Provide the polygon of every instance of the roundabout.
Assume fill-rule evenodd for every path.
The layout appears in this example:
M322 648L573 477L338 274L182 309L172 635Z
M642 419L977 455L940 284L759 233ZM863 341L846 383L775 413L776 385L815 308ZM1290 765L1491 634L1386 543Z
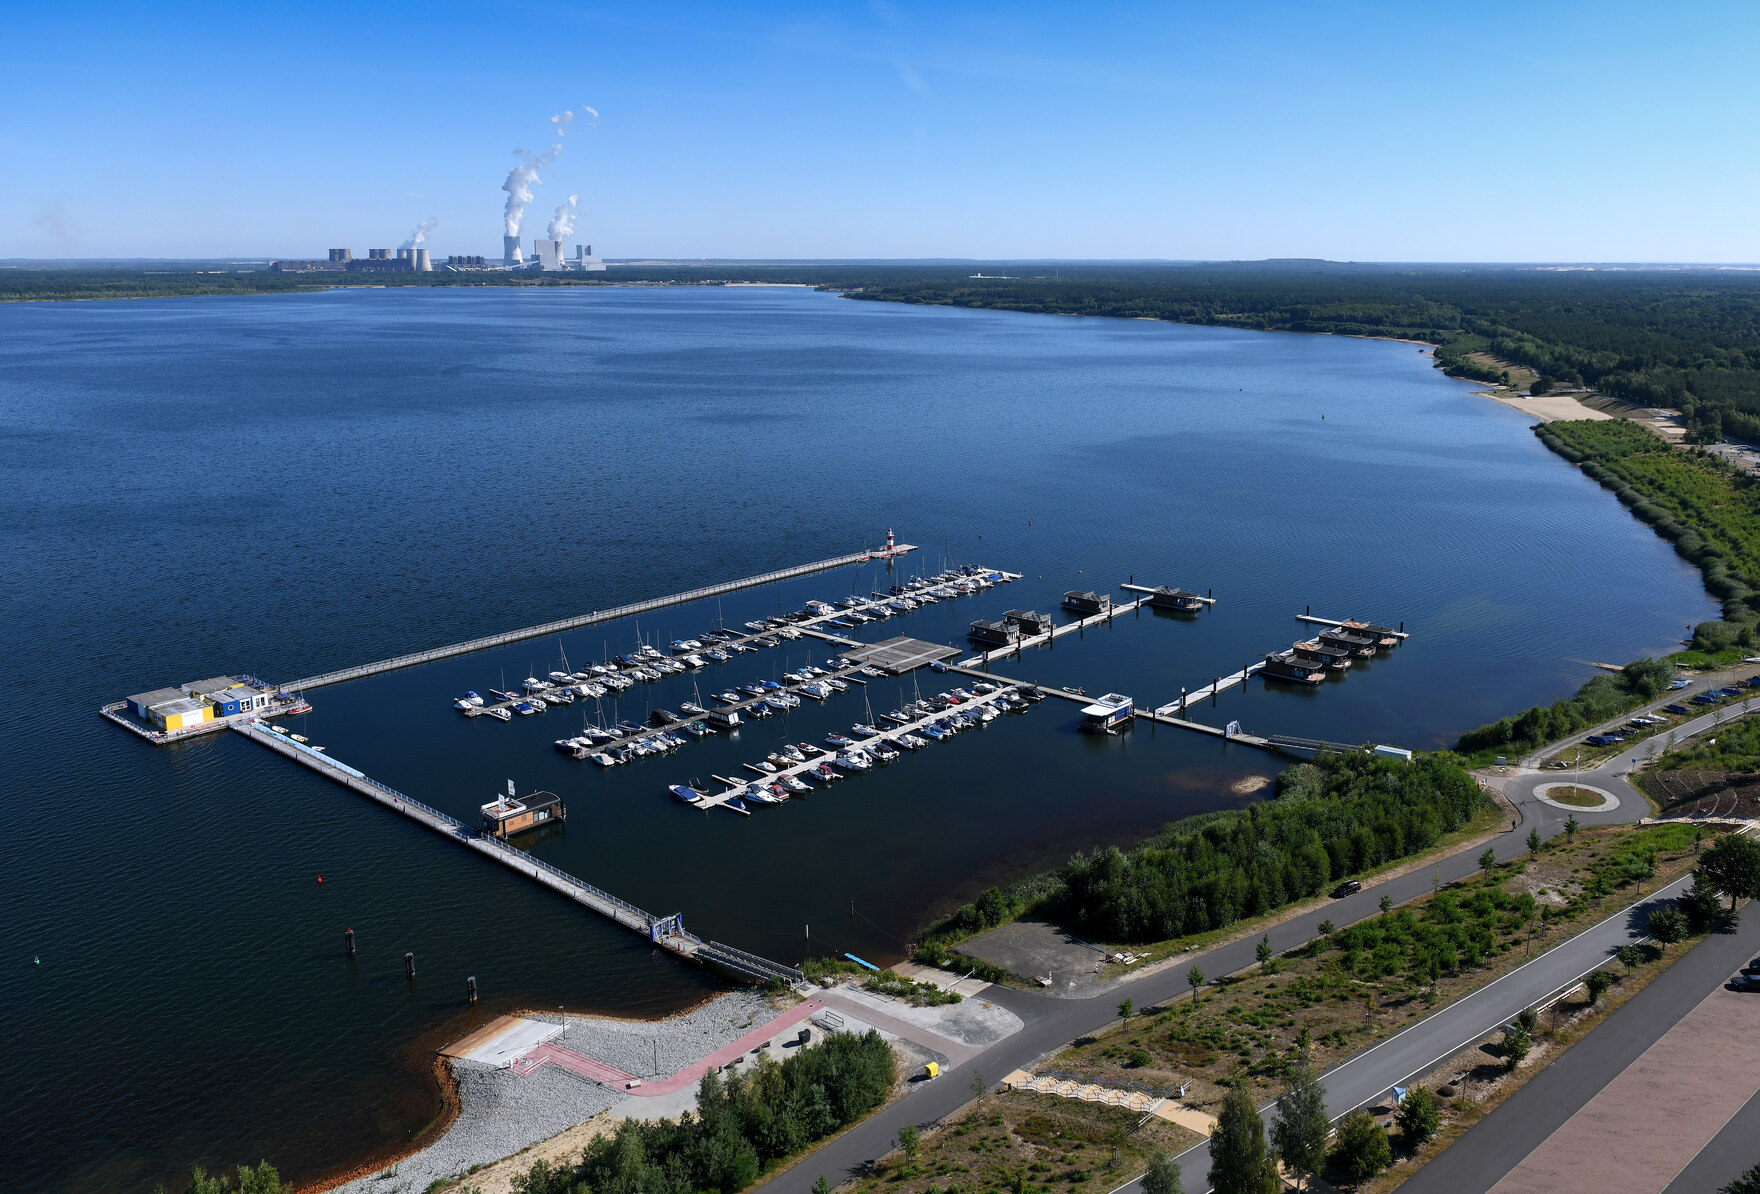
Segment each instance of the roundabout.
M1551 806L1573 812L1611 812L1621 807L1618 796L1606 790L1579 783L1545 783L1535 788L1533 794L1535 799Z

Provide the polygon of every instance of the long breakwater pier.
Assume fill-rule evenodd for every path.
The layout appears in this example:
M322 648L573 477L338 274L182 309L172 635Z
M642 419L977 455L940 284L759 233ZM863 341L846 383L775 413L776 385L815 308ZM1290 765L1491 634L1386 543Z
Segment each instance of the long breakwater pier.
M715 941L705 941L685 929L682 915L657 916L596 887L513 846L471 828L453 818L375 780L356 769L274 731L258 720L247 719L230 723L232 730L475 852L513 870L628 929L641 934L656 946L695 963L716 967L739 978L761 982L777 980L793 984L806 981L800 971Z
M563 619L316 675L284 685L288 691L297 693L503 645L639 615L652 611L854 564L889 561L919 549L915 545L898 544L887 549L864 551L796 566Z

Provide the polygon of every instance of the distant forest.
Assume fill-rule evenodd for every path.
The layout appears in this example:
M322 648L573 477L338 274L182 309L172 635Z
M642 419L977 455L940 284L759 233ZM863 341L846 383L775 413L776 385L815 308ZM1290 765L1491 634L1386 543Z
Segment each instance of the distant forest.
M1727 435L1760 443L1760 273L1703 269L1562 271L1494 267L1363 265L1310 261L1250 263L1049 265L1038 263L667 263L616 266L603 275L472 273L318 275L195 271L189 268L0 269L0 301L41 301L301 291L339 286L564 286L622 284L712 284L737 281L793 282L843 291L853 299L1001 309L1027 312L1146 318L1227 327L1405 338L1437 345L1437 361L1451 373L1494 382L1496 374L1466 357L1478 350L1535 371L1544 385L1586 385L1615 396L1682 410L1694 440L1708 443Z

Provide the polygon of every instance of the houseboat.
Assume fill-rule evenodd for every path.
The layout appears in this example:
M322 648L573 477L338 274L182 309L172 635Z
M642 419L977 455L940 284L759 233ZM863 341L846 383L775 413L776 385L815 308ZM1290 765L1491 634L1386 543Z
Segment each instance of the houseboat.
M515 797L513 781L509 780L507 795L481 806L483 831L489 836L504 840L514 834L552 822L566 821L566 812L561 797L546 790L530 794L525 797Z
M1029 637L1050 634L1054 628L1051 618L1033 611L1010 610L1005 612L1004 619L1018 627L1021 634Z
M1013 621L1001 620L996 621L979 619L972 622L967 637L973 641L993 646L1011 646L1019 640L1020 630Z
M1371 658L1376 654L1377 648L1376 640L1368 636L1343 629L1329 629L1320 632L1317 638L1321 644L1342 649L1359 658Z
M1370 638L1374 640L1378 648L1384 649L1396 646L1400 643L1400 632L1390 628L1357 620L1347 620L1341 623L1339 629Z
M1065 593L1062 604L1064 608L1085 616L1110 613L1112 605L1108 596L1089 591L1071 591Z
M1300 659L1293 650L1267 655L1261 674L1267 678L1302 684L1318 684L1324 681L1325 664Z
M1080 729L1084 732L1113 734L1130 725L1134 717L1133 698L1120 694L1112 693L1101 696L1081 710L1082 718Z
M1301 661L1318 664L1330 670L1342 671L1350 668L1352 664L1351 653L1343 648L1327 645L1315 640L1294 643L1290 651Z
M1191 613L1199 612L1203 607L1204 599L1194 592L1162 586L1153 589L1146 600L1147 604L1154 609Z

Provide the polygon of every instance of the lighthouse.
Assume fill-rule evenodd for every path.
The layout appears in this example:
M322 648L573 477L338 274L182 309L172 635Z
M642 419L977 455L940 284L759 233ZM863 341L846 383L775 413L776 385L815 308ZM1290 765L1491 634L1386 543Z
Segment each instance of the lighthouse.
M888 528L886 542L886 553L889 557L894 554L895 546L894 532L892 528Z

